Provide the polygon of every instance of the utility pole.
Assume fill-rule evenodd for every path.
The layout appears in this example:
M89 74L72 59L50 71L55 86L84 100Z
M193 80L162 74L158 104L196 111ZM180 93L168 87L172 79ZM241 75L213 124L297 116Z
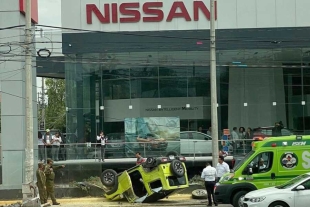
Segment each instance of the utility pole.
M26 35L25 44L25 65L26 79L25 83L26 87L26 134L25 159L25 177L23 186L22 191L24 200L28 199L31 195L30 185L33 185L34 174L33 170L34 162L33 137L33 102L32 79L32 55L31 51L32 35L31 11L31 0L26 0L26 27L25 31Z
M41 117L41 121L43 124L43 131L45 128L45 88L44 83L45 85L45 79L42 77L42 100L41 102L42 106Z
M213 166L216 166L218 162L219 153L218 132L218 121L217 90L217 84L216 63L216 49L215 18L215 0L210 0L210 17L211 15L210 24L210 68L211 100L211 116L212 138L212 156L213 154L212 162Z

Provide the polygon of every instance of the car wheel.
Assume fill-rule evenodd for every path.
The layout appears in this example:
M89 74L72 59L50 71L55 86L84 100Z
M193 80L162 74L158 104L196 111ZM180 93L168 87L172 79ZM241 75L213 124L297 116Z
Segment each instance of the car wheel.
M155 167L156 163L156 159L152 157L148 157L145 163L146 167Z
M204 189L197 189L193 191L192 192L192 198L195 199L207 199L207 191Z
M185 172L185 169L182 162L178 160L172 160L172 161L170 165L170 169L173 174L177 177L181 177L184 176Z
M166 157L173 156L178 156L178 153L174 151L169 151L166 155Z
M105 193L106 195L110 195L114 193L118 190L118 183L115 183L115 185L107 191Z
M285 203L280 201L276 201L278 202L275 202L269 205L269 207L288 207L290 206Z
M236 193L233 198L233 206L236 207L243 207L242 198L243 200L244 196L249 192L245 191L240 191Z
M107 187L111 187L115 186L115 185L117 182L117 174L114 170L108 169L103 171L100 178L103 185Z

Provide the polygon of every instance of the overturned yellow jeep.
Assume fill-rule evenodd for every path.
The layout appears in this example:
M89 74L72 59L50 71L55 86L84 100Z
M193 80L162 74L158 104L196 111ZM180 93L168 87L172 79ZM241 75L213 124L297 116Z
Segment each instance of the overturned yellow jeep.
M117 174L114 170L110 169L104 170L101 175L101 181L104 186L104 194L106 198L116 201L125 198L132 203L151 203L167 197L180 191L189 186L185 163L185 157L179 156L172 156L168 157L157 157L159 158L149 157L140 164L121 173Z

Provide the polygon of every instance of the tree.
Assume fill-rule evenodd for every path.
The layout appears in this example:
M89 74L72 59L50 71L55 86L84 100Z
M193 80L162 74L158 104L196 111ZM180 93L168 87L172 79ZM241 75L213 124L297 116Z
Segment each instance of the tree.
M58 129L62 131L64 131L66 126L66 121L65 94L65 80L61 79L57 79L47 78L45 81L46 87L47 89L46 94L48 97L48 103L45 112L45 121L46 129Z

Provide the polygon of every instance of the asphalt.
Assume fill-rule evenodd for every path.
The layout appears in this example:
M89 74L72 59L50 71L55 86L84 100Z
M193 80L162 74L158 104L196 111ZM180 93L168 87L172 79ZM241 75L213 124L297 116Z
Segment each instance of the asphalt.
M92 197L84 198L73 198L57 199L57 203L58 201L62 207L106 207L104 206L113 207L130 207L137 206L135 207L144 206L159 206L166 207L164 206L193 207L198 207L207 206L207 201L205 200L201 200L191 199L191 195L175 195L165 199L161 200L155 203L145 203L141 204L135 203L136 204L129 203L125 200L120 202L118 201L110 201L104 198L90 198ZM10 205L11 204L16 203L21 201L0 201L0 206ZM220 204L219 207L233 207L230 205L224 205Z

